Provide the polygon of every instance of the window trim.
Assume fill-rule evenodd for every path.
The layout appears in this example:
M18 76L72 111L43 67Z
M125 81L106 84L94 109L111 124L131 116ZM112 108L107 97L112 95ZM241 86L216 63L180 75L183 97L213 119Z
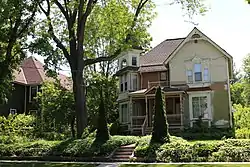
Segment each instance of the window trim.
M123 124L129 123L129 114L128 116L129 110L129 103L127 102L123 103L120 103L119 107L120 109L120 113L119 118L120 116L120 122ZM121 106L126 105L127 105L127 111L125 115L126 115L126 121L123 121L123 107Z
M187 79L187 83L193 83L194 82L193 77L193 70L187 69L186 72ZM191 81L189 81L189 77L191 77ZM190 76L188 75L191 74ZM190 73L189 74L189 72L190 72Z
M160 72L160 81L167 81L167 71L163 71L165 72ZM162 78L162 74L165 74L165 79Z
M210 81L209 74L209 68L208 67L204 67L203 80L205 82L209 82ZM207 72L208 73L205 73L205 69ZM207 79L204 78L208 77L207 78Z
M201 118L204 120L209 122L209 126L211 125L212 117L212 109L213 107L211 101L211 92L213 91L201 91L197 92L190 92L188 93L189 97L189 114L190 122L190 126L193 127L193 122L199 119L197 118L193 118L193 113L192 98L195 97L201 97L206 96L207 98L208 114L208 118Z
M137 57L136 56L132 56L131 64L132 66L137 66ZM133 63L135 60L135 65ZM134 61L132 60L135 59Z
M30 86L29 89L29 102L32 102L31 93L32 88L36 88L36 95L38 92L38 86L37 85L35 86Z
M12 114L12 111L14 111L14 114L12 115L17 114L17 109L13 108L10 108L9 113L10 114Z

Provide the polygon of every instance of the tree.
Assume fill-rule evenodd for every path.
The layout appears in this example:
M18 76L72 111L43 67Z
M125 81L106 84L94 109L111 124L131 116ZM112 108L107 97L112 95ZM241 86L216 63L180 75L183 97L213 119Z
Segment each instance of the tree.
M0 0L0 91L0 101L7 98L8 94L10 93L12 77L13 72L17 67L20 62L25 56L25 51L24 47L27 36L31 30L32 24L34 20L38 5L39 1L37 0Z
M109 76L107 77L99 73L91 72L93 73L88 73L87 84L88 84L87 91L87 99L88 119L88 124L90 127L95 129L97 127L98 119L98 113L99 109L97 104L99 104L101 100L100 94L96 93L103 89L103 94L105 98L103 100L106 113L107 122L109 123L113 123L118 118L118 114L117 93L117 80L115 77Z
M75 137L75 129L74 125L75 125L74 121L75 123L74 103L73 92L64 88L60 86L60 83L56 82L45 82L41 88L42 92L39 92L37 96L38 103L41 111L40 117L38 119L41 124L38 125L39 129L40 127L41 132L57 132L62 133L69 130L69 126L70 127L72 135L72 137Z
M107 124L106 114L105 110L103 97L102 93L102 89L99 90L101 90L100 93L100 101L98 117L98 123L96 136L96 140L99 141L107 141L109 138L109 134Z
M241 104L243 106L245 105L244 90L244 84L241 82L237 82L239 83L235 83L231 85L230 84L231 94L231 99L234 105L235 104Z
M70 67L73 83L73 87L76 109L77 131L77 137L80 138L84 129L87 125L86 96L86 79L83 75L85 72L87 66L104 61L111 61L123 51L129 48L138 47L139 43L134 40L134 36L141 31L142 26L138 26L138 20L142 11L152 0L127 0L129 1L111 0L102 1L94 0L80 0L76 1L64 0L56 0L52 1L46 0L43 4L40 4L41 11L45 14L46 20L45 24L41 24L39 30L41 30L38 35L42 36L38 41L49 44L48 46L56 46L60 50L52 49L56 53L60 53L63 55L62 59L66 59ZM121 29L119 24L116 28L120 30L118 33L114 32L114 36L118 35L119 42L115 50L112 50L111 54L106 54L98 57L94 51L94 55L88 53L86 42L88 32L87 27L95 5L102 9L106 7L105 3L111 3L116 2L112 5L118 4L123 7L127 7L127 10L134 15L127 15L122 12L121 13L124 19L120 20L129 23ZM190 11L193 9L201 6L196 5L202 3L200 1L192 0L193 1L185 0L176 0L179 2L189 6L187 7ZM97 17L93 17L94 21L98 18L108 16L103 13ZM94 40L92 46L97 48ZM54 56L55 62L60 59ZM115 25L112 21L109 25ZM112 10L116 10L115 6ZM116 19L111 20L116 22ZM107 25L107 22L103 23ZM189 3L182 3L187 2Z
M238 71L234 62L233 67L233 77L231 81L232 85L233 84L237 82L241 82L240 81L242 77L239 70Z
M166 115L163 104L161 89L161 87L159 86L156 91L155 98L155 103L154 116L153 129L151 141L152 142L160 143L169 142L170 138L169 140L168 125L166 118Z
M244 92L243 92L246 104L247 105L249 105L250 103L250 54L248 54L243 60L243 72L244 72L243 76L243 80Z

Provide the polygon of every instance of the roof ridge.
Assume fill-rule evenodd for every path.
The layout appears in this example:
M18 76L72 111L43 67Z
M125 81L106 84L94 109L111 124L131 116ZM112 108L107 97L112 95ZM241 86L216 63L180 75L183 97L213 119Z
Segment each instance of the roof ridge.
M181 37L183 38L171 38L164 40L166 41L177 40L186 39L186 37Z
M37 60L34 56L31 56L32 62L34 63L35 69L35 71L36 69L41 79L41 81L45 82L44 81L44 78L42 76L42 74L41 74L39 69L41 68L37 67L37 65L35 61L37 61L42 64L41 62ZM44 69L40 69L43 70L44 72Z
M20 67L20 68L22 72L23 78L24 76L25 84L27 84L27 80L22 67Z

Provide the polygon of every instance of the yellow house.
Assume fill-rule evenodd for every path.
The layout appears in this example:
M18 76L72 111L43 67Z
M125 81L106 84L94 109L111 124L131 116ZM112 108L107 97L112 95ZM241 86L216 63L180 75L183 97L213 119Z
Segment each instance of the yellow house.
M162 89L165 99L166 113L169 127L173 129L181 129L185 127L192 127L198 119L202 119L209 126L213 125L219 127L231 127L232 123L230 89L230 81L232 73L232 64L233 58L224 50L204 34L195 27L185 38L167 39L145 54L143 55L137 48L121 54L118 59L119 71L115 74L119 77L120 83L120 91L118 99L120 123L124 125L128 132L146 134L151 131L154 109L154 95L156 87L160 85Z

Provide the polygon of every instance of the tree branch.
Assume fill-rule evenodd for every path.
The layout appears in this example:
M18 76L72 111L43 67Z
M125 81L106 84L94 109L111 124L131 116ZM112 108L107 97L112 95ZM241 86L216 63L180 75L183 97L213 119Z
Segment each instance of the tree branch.
M50 17L50 4L49 0L46 0L48 7L47 12L39 3L39 6L45 15L46 15L48 23L49 29L48 31L53 40L57 45L63 52L63 53L68 60L70 64L71 60L70 62L70 56L66 48L55 34L54 31L52 23L51 23L52 21Z
M57 0L55 0L55 3L63 14L67 21L68 23L69 21L69 14L67 12L67 11L66 12L67 9L67 7L65 11L65 9L64 8L61 3ZM64 5L66 6L66 4Z
M125 38L125 43L128 43L130 39L131 34L130 33L134 28L136 24L136 22L141 11L141 10L149 0L140 0L139 4L138 4L133 20L133 24L132 22L130 29L129 27L128 33ZM84 61L84 65L89 65L104 61L111 61L117 57L122 51L122 48L120 48L116 50L113 55L112 55L108 57L99 57L92 59L87 59Z

